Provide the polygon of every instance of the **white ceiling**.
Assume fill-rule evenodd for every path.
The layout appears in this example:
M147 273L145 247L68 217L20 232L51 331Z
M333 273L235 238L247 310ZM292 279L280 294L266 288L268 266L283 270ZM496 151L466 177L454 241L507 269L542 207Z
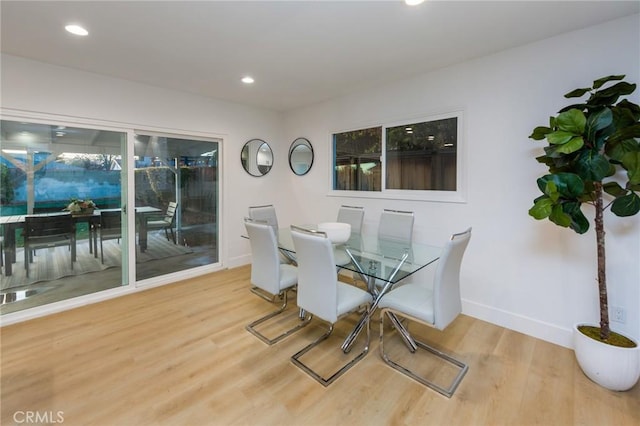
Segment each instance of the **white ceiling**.
M409 7L399 0L359 1L121 1L2 1L0 5L1 21L1 50L5 53L138 82L281 111L315 103L352 92L408 77L559 34L640 12L640 1L428 1L417 7ZM90 31L89 36L82 38L72 36L63 30L67 23L80 23ZM252 75L256 81L252 86L243 85L239 79L246 74Z

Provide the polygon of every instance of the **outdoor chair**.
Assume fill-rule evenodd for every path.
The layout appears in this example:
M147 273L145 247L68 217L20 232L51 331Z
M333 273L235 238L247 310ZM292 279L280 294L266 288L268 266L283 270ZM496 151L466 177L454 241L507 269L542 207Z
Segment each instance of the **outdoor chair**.
M100 211L100 217L99 236L100 240L101 262L104 263L104 258L103 241L111 240L115 239L119 241L122 236L122 214L120 210L114 211Z
M175 224L175 218L178 207L178 204L175 202L170 202L168 206L165 214L162 219L157 219L147 220L146 227L148 231L153 230L157 230L161 229L164 230L167 240L170 240L169 235L171 233L171 239L175 245L177 243L176 236L173 229Z
M71 270L76 259L76 246L75 225L71 214L55 214L57 215L37 216L27 216L25 219L25 225L23 230L24 246L24 259L26 274L29 278L29 264L33 262L33 255L36 249L51 248L61 246L68 246L71 253Z

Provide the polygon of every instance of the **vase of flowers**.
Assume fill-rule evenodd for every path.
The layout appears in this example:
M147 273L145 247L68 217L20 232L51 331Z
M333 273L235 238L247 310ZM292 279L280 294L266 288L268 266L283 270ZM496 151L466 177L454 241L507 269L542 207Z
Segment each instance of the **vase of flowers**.
M88 215L93 214L94 210L96 207L95 203L89 199L84 200L78 199L73 198L68 205L64 210L71 212L72 215Z

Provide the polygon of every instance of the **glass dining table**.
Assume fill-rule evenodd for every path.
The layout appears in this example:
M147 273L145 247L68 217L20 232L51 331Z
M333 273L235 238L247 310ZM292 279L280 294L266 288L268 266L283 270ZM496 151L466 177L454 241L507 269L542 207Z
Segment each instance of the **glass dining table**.
M375 234L364 234L352 234L346 243L334 245L334 256L337 268L352 271L360 276L363 281L367 283L368 291L373 295L374 299L369 309L364 313L354 329L347 337L342 345L342 349L345 353L349 351L354 341L376 309L379 302L383 295L399 282L438 260L443 248L414 242L409 244L392 240L381 239ZM286 256L295 262L295 249L289 228L280 228L277 235L279 250ZM396 318L391 317L391 321L402 333L404 329ZM409 347L414 346L408 336L402 335ZM303 228L315 230L315 225L302 225Z

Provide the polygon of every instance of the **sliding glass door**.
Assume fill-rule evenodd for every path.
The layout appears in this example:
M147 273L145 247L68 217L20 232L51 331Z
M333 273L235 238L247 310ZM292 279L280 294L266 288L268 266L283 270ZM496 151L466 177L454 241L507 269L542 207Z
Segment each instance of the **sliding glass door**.
M218 154L221 141L136 132L131 129L113 129L1 119L0 124L0 246L2 259L0 281L0 315L129 285L142 281L219 262L218 225L219 173ZM47 235L37 235L29 223L34 216L52 223L38 227ZM61 216L70 217L73 227L63 233L56 231Z
M0 124L1 130L0 184L2 188L0 200L0 230L2 237L1 314L11 312L126 285L128 280L126 240L126 220L116 219L117 229L112 231L112 239L105 241L101 212L112 210L121 215L126 198L127 178L125 156L127 133L122 131L20 121L2 120ZM74 231L65 236L57 235L54 222L61 215L71 216ZM46 222L35 230L28 224L32 215ZM24 245L37 248L26 250Z
M219 259L218 246L218 162L219 140L199 140L191 138L151 134L142 132L136 132L134 148L135 157L135 207L138 238L136 256L136 281L216 263Z

